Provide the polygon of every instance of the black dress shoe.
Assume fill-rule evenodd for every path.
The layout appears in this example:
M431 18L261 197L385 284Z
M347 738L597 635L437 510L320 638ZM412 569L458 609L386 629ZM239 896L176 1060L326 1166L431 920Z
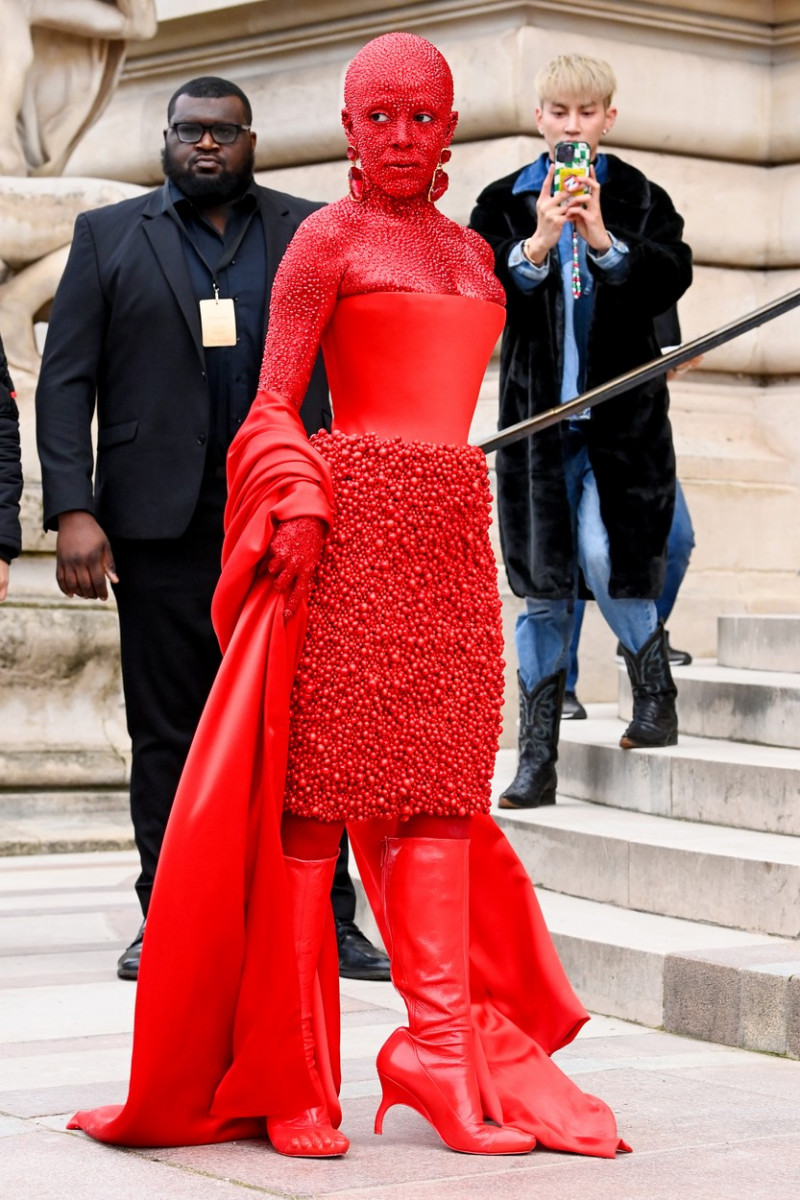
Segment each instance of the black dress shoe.
M358 928L353 921L335 918L337 939L340 977L352 979L387 981L391 978L388 957L385 952L374 946Z
M670 643L669 633L666 633L666 639L668 658L671 666L689 666L692 662L692 655L687 651L673 648Z
M580 720L587 719L587 713L584 707L577 698L575 691L565 691L562 703L561 720Z
M128 946L118 960L117 967L117 974L120 979L137 981L138 975L141 951L146 922L143 921L134 941Z

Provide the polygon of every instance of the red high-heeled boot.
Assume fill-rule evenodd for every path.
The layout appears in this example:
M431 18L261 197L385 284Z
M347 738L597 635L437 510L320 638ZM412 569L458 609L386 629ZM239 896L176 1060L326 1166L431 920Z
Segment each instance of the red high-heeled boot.
M267 1131L274 1150L286 1156L331 1157L344 1155L349 1147L349 1141L334 1125L315 1061L315 1042L312 1024L312 1002L314 983L323 935L330 908L330 891L337 859L310 861L285 857L285 863L293 907L293 920L300 990L302 1030L306 1061L320 1099L319 1105L287 1118L267 1117ZM338 1110L333 1116L337 1123L341 1116Z
M486 1124L476 1075L470 1009L468 958L468 841L464 839L403 838L386 840L383 867L383 897L390 936L392 980L406 1003L409 1027L396 1030L378 1053L377 1066L383 1094L375 1123L375 1132L381 1134L385 1112L395 1104L405 1104L423 1115L452 1150L478 1154L523 1154L535 1146L535 1137L517 1129Z

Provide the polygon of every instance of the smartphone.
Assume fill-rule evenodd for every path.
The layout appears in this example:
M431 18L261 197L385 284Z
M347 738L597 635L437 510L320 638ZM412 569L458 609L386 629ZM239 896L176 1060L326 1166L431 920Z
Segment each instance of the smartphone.
M584 196L588 191L582 181L589 177L591 158L591 149L589 144L583 141L561 141L555 145L555 169L554 186L555 192L564 192L571 196Z

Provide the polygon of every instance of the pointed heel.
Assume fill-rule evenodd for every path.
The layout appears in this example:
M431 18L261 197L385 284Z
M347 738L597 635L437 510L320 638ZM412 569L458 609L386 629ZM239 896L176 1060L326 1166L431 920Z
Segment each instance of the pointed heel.
M379 1053L377 1068L382 1090L382 1099L375 1120L375 1133L382 1133L384 1115L393 1105L401 1105L412 1109L427 1121L449 1148L461 1153L506 1155L527 1154L535 1147L536 1140L533 1135L514 1128L487 1125L483 1120L479 1104L473 1113L459 1112L458 1096L463 1092L464 1063L441 1062L434 1057L423 1064L420 1049L415 1046L412 1036L407 1029L397 1029Z
M382 1090L382 1100L376 1115L374 1129L376 1134L382 1134L384 1117L390 1108L396 1105L409 1107L416 1111L436 1129L435 1123L416 1095L415 1095L405 1087L384 1073L379 1066L378 1072Z
M376 1114L374 1125L374 1133L381 1136L383 1132L383 1123L384 1117L391 1105L384 1092L384 1094ZM383 1080L381 1082L383 1088Z
M469 1154L527 1154L537 1141L532 1133L487 1122L477 1074L469 988L468 927L468 872L469 844L467 839L410 838L386 839L382 880L385 910L392 948L392 976L408 1010L409 1026L394 1030L379 1052L376 1065L382 1088L382 1099L376 1119L376 1130L381 1131L386 1111L396 1103L411 1108L422 1116L450 1149ZM502 1110L495 1104L495 1110L502 1120Z

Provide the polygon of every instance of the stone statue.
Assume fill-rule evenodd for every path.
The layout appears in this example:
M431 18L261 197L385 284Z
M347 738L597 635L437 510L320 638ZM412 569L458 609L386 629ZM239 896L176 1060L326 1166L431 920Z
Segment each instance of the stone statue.
M155 0L0 0L0 325L19 402L24 478L21 517L25 553L12 570L12 591L26 597L21 606L6 602L0 615L0 693L6 701L0 739L0 787L42 790L64 785L81 790L89 779L113 790L125 783L127 750L118 663L117 621L113 612L67 611L38 603L40 597L57 595L52 567L44 556L53 549L42 532L40 471L36 451L33 399L40 361L34 338L34 320L45 320L66 260L77 213L142 192L141 188L104 179L66 178L61 174L76 145L110 100L122 68L128 39L152 37L156 29ZM124 814L115 812L110 819L125 832Z
M59 174L84 131L97 118L111 96L123 63L126 39L152 37L156 30L155 0L0 0L0 23L4 31L0 49L0 79L4 80L0 105L0 175Z
M4 82L0 98L0 321L12 370L36 373L39 364L33 336L33 320L51 299L64 265L75 217L79 212L137 193L140 189L103 180L57 179L79 140L108 103L121 72L127 39L153 37L157 26L155 0L0 0L0 78Z

